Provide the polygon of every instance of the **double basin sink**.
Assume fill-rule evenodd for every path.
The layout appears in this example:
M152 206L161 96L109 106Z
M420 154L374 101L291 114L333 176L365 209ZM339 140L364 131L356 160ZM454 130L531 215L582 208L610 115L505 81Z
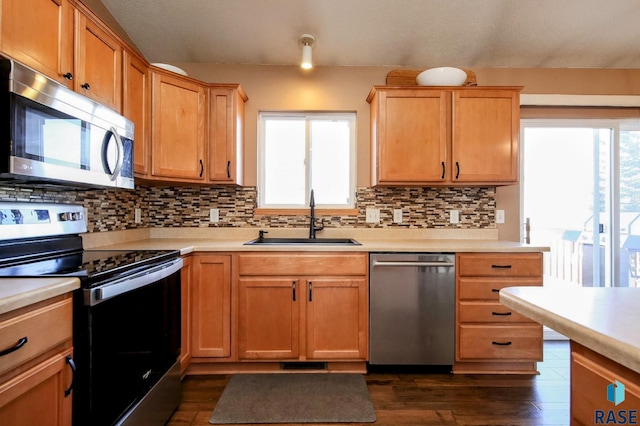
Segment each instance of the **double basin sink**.
M243 244L246 245L326 245L353 246L362 245L357 241L350 238L270 238L265 237L261 238L257 238Z

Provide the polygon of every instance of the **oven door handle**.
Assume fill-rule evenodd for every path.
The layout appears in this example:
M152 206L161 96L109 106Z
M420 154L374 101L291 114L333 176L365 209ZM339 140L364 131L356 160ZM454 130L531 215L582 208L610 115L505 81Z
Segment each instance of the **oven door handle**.
M104 301L125 293L157 282L167 277L180 270L183 266L183 261L180 257L173 260L129 276L95 288L84 290L84 305L93 306Z

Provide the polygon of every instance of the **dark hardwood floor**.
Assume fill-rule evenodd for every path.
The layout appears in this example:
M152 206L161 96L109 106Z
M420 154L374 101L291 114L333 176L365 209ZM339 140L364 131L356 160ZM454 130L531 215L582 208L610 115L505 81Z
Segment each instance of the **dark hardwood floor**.
M476 375L371 373L365 376L377 418L376 425L569 425L569 342L551 341L544 344L544 361L538 364L540 375L534 376L512 375ZM184 379L182 402L168 424L170 426L209 425L208 420L230 376L190 376Z

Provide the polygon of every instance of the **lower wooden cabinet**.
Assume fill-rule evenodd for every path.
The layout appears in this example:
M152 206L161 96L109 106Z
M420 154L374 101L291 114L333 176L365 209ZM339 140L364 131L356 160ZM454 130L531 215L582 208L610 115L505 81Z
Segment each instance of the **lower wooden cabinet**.
M499 303L499 292L501 288L512 286L542 286L542 253L458 253L456 261L456 362L454 366L454 373L536 373L536 362L542 360L543 335L541 325L507 308Z
M70 426L72 415L72 395L65 393L72 381L70 368L68 362L72 355L72 348L51 357L0 386L0 424L9 425Z
M206 357L225 358L231 356L231 255L220 255L196 255L192 257L193 266L192 302L191 357Z
M571 425L616 424L637 424L640 419L640 374L625 367L572 341L571 346Z
M73 392L72 388L73 376L72 365L73 361L72 334L72 302L71 293L5 314L0 315L0 350L6 353L0 356L0 425L24 425L67 426L71 425ZM10 347L16 350L6 352Z
M238 356L240 360L314 360L319 361L342 360L366 360L368 349L367 254L344 254L322 253L306 254L284 253L261 253L257 254L242 254L238 256Z

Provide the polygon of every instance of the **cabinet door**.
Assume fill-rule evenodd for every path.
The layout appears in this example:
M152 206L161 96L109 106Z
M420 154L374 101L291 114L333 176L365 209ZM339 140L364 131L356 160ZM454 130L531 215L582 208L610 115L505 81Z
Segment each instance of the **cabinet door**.
M307 280L306 311L307 321L306 336L306 342L307 358L312 359L359 359L366 360L368 343L368 313L367 284L365 279L319 278Z
M72 88L73 66L73 16L74 10L67 0L3 0L1 12L1 27L0 50L8 55L21 62Z
M275 359L299 359L299 316L301 292L299 280L295 278L273 277L258 277L246 278L240 277L239 282L239 300L238 336L239 357L242 360Z
M153 84L152 95L152 175L157 178L165 178L198 182L205 179L204 151L206 112L206 95L204 87L194 82L160 72L152 71Z
M209 146L208 165L209 179L212 183L231 184L242 184L243 135L244 115L244 105L246 98L239 88L217 87L210 87L209 92Z
M461 90L453 92L453 117L452 150L452 178L454 182L489 183L497 183L518 182L519 99L519 92L512 90Z
M0 424L9 425L71 426L72 392L66 395L64 391L70 387L72 380L72 373L67 361L67 356L71 356L72 348L50 358L8 381L0 385Z
M75 78L75 90L116 111L121 111L122 71L122 47L115 38L111 36L94 22L78 11L76 11L77 25L76 39L77 45L75 58L77 78Z
M193 357L229 357L231 353L231 260L229 255L207 255L205 256L194 256L193 261L194 274L192 302L193 315L192 342L191 353Z
M133 121L135 126L134 143L134 172L138 175L145 177L149 170L149 154L150 112L150 95L151 91L148 67L145 62L134 55L125 51L123 54L124 61L123 76L123 115Z
M584 347L571 340L571 425L612 424L637 424L638 409L640 405L640 374ZM635 421L629 421L628 416L635 410ZM619 389L617 382L624 385L624 390ZM619 417L619 413L626 414L627 419ZM610 387L614 387L610 396L609 391Z
M374 185L385 184L413 184L444 181L449 174L447 167L447 93L439 90L408 90L378 91L378 98L374 103L372 111L378 111L371 119L374 126L372 154L375 162L372 166Z
M181 343L180 366L181 373L185 371L191 360L192 322L192 309L193 287L193 274L192 257L183 257L183 267L181 271Z

